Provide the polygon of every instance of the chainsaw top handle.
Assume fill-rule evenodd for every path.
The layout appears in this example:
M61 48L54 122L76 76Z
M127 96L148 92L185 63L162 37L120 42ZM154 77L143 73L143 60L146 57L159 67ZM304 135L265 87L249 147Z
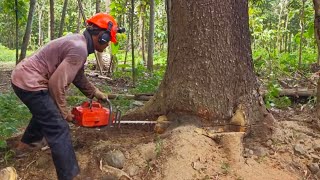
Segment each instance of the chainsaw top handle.
M96 102L94 102L91 98L88 103L85 103L81 105L84 107L89 107L92 111L92 107L102 108L102 105L100 103Z

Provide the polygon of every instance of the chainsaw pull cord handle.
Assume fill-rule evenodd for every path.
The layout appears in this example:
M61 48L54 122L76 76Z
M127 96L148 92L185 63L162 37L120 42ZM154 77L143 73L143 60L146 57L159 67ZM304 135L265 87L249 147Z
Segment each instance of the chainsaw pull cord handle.
M89 102L89 107L92 112L92 107L93 99L90 99Z

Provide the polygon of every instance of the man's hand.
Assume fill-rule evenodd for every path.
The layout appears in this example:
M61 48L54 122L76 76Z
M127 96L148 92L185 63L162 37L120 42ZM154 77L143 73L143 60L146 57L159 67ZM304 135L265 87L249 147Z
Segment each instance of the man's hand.
M96 89L95 94L94 92L94 97L98 99L99 100L100 100L104 101L108 99L108 95L107 94L100 91L101 90Z
M73 121L74 115L70 112L68 112L68 114L66 118L67 121L69 122Z

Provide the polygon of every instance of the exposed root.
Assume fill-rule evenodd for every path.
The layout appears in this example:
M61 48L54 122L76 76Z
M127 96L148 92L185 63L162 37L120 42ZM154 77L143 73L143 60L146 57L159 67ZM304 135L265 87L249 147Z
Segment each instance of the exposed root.
M250 123L247 133L252 140L257 141L263 142L269 140L272 135L276 127L275 119L273 115L268 111L264 105L261 105L257 107L253 106L253 111L256 111L261 113L256 113L256 115L257 116L253 117L254 121Z
M162 102L163 100L158 97L162 95L158 95L161 93L157 93L154 97L147 102L144 106L139 108L133 109L129 111L124 115L123 114L122 119L133 120L153 120L157 118L158 116L165 115L166 113L165 108Z

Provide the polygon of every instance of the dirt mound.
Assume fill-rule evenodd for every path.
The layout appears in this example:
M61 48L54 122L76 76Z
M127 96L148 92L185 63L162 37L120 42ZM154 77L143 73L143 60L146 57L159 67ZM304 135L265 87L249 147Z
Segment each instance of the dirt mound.
M243 158L242 153L236 154L233 153L238 151L227 152L225 146L234 147L234 149L244 149L241 147L235 147L239 145L231 140L229 145L227 145L228 141L222 143L200 134L197 131L197 127L193 125L187 125L178 127L171 131L163 141L163 151L159 157L157 169L154 173L153 179L158 179L169 180L173 179L177 180L200 179L259 179L263 180L268 179L298 179L298 176L291 172L289 172L277 164L277 162L271 159L259 162L255 157ZM241 136L236 136L233 138L241 140ZM224 136L229 136L227 132Z

